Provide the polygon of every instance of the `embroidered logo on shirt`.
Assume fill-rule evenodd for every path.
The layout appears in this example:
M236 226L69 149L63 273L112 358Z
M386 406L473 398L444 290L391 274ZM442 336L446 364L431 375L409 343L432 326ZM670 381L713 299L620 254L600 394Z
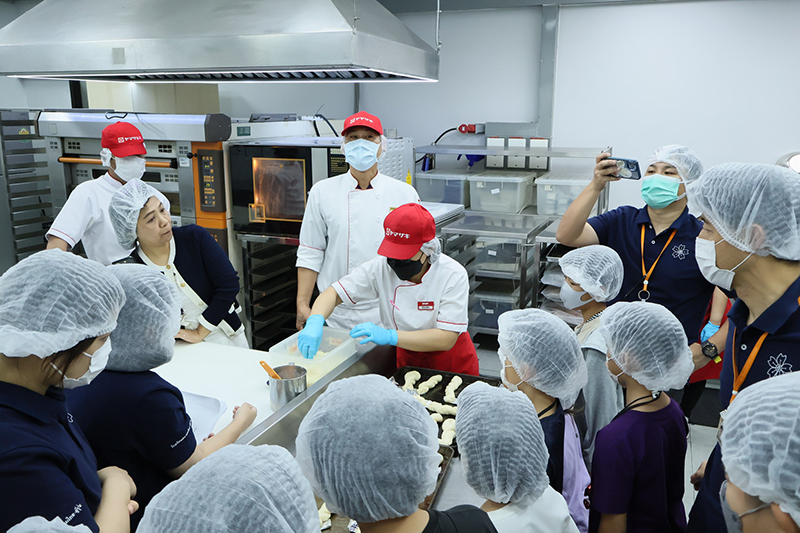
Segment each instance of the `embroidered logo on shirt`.
M68 524L81 512L82 508L82 504L76 504L74 508L73 513L65 518L64 521L65 524Z
M672 257L682 261L690 254L689 250L682 244L673 246L673 250Z
M434 309L434 302L432 301L418 301L418 310L423 311L433 311Z
M73 423L74 420L73 419L72 415L68 412L66 415L66 417L69 423Z
M787 362L787 356L781 353L778 355L769 357L768 362L769 368L767 372L769 377L776 377L787 373L791 373L793 368L791 364Z

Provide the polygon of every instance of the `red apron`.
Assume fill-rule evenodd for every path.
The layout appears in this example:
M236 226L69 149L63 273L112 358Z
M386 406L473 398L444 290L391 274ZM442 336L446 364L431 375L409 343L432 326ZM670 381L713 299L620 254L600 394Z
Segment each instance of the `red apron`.
M397 357L397 367L411 366L477 376L479 375L479 365L475 347L468 332L463 332L459 336L453 348L447 351L421 352L407 350L397 347L396 351Z
M722 368L722 361L716 363L711 361L700 369L695 371L690 378L689 383L694 383L711 379L718 379ZM727 315L733 305L729 301L723 318L722 325L727 321ZM710 303L703 321L704 326L708 322L710 314ZM724 359L724 345L719 353L719 356Z

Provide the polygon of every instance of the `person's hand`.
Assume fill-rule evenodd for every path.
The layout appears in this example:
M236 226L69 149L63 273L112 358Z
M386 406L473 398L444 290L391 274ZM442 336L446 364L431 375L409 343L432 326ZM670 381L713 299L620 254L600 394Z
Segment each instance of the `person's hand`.
M701 343L706 342L708 339L719 331L721 326L713 323L710 320L704 327L701 331L700 335L700 339Z
M137 489L133 480L125 470L114 466L109 466L98 471L98 477L102 487L109 483L116 483L128 490L129 496L128 509L130 515L134 513L138 510L139 504L132 499L136 495Z
M323 327L325 319L322 315L316 314L308 317L305 326L299 334L297 346L304 358L309 359L313 359L319 349L323 334Z
M361 345L372 342L378 345L389 345L396 346L398 339L397 330L392 330L386 329L369 322L365 322L354 327L350 332L351 338L367 337L359 342Z
M307 320L311 314L311 308L306 304L297 304L296 324L296 328L299 332L303 329Z
M175 336L176 339L184 340L184 341L192 344L201 342L204 338L197 329L184 329L182 328Z
M690 476L690 481L696 491L699 491L701 482L704 478L707 461L703 461L695 473Z
M234 408L233 419L235 421L241 421L245 428L251 426L257 415L257 407L245 402L241 406L237 406Z
M711 360L702 353L702 347L700 343L693 343L690 347L691 352L694 365L696 371L702 368L708 364Z
M596 190L601 191L605 189L606 185L610 182L618 181L621 179L617 174L618 170L616 161L606 159L611 155L605 152L600 154L596 158L596 164L593 175L592 184Z

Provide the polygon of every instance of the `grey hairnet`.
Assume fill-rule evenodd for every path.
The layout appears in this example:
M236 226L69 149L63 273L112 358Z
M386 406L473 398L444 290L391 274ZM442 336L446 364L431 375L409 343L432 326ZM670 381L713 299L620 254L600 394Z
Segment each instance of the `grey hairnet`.
M570 251L558 261L563 274L571 279L592 296L596 302L606 302L614 299L621 289L624 273L623 263L615 250L603 245L590 245Z
M106 369L125 372L139 372L151 370L172 360L175 342L174 336L180 329L181 298L178 289L160 272L144 265L134 264L123 264L106 267L119 280L125 292L126 302L120 311L117 326L111 335L112 347Z
M800 524L800 373L795 372L764 380L748 387L739 394L729 407L724 421L721 442L722 458L729 480L746 493L768 503L777 503L784 512L790 514L795 523Z
M647 166L660 162L666 163L676 168L684 183L687 185L697 180L703 172L703 166L700 160L695 153L685 146L677 145L667 145L657 149L649 158L647 162Z
M465 388L458 397L458 411L456 417L456 432L463 470L467 482L479 496L498 503L512 503L537 500L548 486L547 466L549 457L542 428L533 404L524 394L490 386L484 382L476 382Z
M702 214L720 234L724 240L743 251L761 256L771 255L781 259L800 261L800 175L787 168L774 165L734 163L726 163L711 168L695 183L688 188L689 207L698 216Z
M7 533L91 533L91 529L87 526L82 524L73 526L65 524L61 519L57 517L50 521L40 516L27 518L22 522L10 528Z
M607 342L607 356L614 360L623 372L651 391L666 391L672 389L681 389L686 383L694 369L692 356L684 330L680 322L669 310L658 304L646 302L619 302L606 309L601 318L601 331Z
M438 261L442 251L441 244L438 238L435 238L431 240L422 245L420 251L428 256L430 264L434 264Z
M411 515L428 494L434 490L438 471L438 442L436 425L420 403L381 376L365 375L336 381L318 398L300 426L296 442L297 460L317 495L325 501L331 512L349 517L359 522L374 522Z
M203 533L263 532L276 533L318 533L320 529L315 499L307 480L303 476L297 463L288 451L278 446L265 445L255 446L234 444L217 451L194 466L179 479L166 486L146 507L144 516L137 529L138 533L169 533L180 532Z
M159 197L157 190L139 179L135 179L128 182L113 194L108 210L109 217L121 247L128 249L135 247L137 236L137 225L140 212L150 198L154 196Z
M580 392L588 381L587 367L576 335L564 321L545 311L538 309L524 309L505 312L498 319L498 339L500 356L508 359L521 379L542 392L561 400L563 408L568 408L573 406Z
M33 355L43 358L73 347L83 340L109 333L116 327L118 313L126 299L121 285L102 264L82 258L74 254L54 249L39 252L28 257L9 269L0 278L0 353L9 357L25 357Z

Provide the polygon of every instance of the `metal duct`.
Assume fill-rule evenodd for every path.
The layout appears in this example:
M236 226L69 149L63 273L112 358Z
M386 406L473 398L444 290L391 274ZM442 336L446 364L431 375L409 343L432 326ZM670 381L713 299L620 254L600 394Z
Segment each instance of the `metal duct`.
M375 0L90 0L45 0L0 30L0 74L24 77L97 81L177 82L208 83L252 81L267 82L287 82L438 81L439 54Z

